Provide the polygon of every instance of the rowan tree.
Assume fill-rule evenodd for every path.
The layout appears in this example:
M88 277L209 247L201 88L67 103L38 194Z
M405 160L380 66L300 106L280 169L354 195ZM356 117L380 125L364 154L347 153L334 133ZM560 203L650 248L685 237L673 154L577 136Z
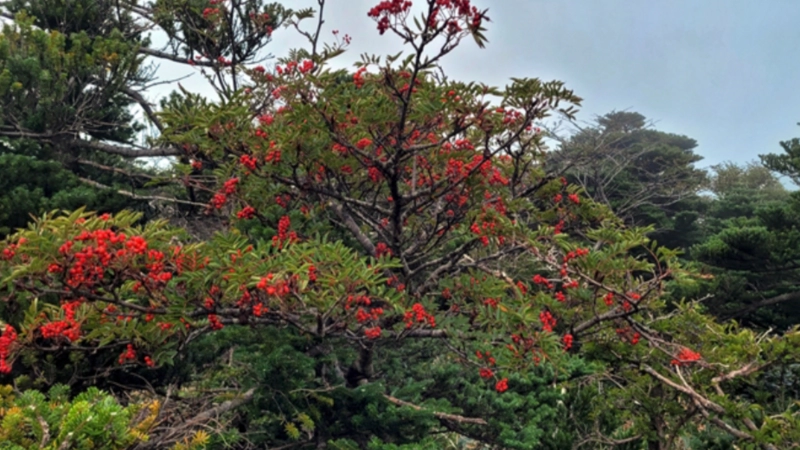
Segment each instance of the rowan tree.
M481 444L511 448L556 448L566 445L673 447L702 429L717 428L743 446L783 447L799 439L794 405L772 412L735 388L760 376L764 367L796 356L799 335L765 336L711 319L698 304L687 302L668 312L663 296L668 284L692 282L673 251L651 244L645 228L626 227L613 213L543 166L543 137L533 124L555 113L571 119L581 100L561 82L514 78L503 89L441 77L439 62L468 37L483 47L487 12L463 0L427 0L413 10L411 1L382 1L368 11L380 35L394 35L408 45L407 53L386 57L366 56L350 71L331 68L330 61L346 48L350 38L338 34L326 45L320 14L309 32L302 25L312 12L285 12L285 22L307 36L309 45L278 59L276 67L250 66L248 56L267 39L275 19L255 2L169 2L149 11L165 21L168 11L193 27L171 30L185 48L225 48L218 53L204 52L220 96L219 102L186 93L176 94L154 118L162 131L154 145L180 157L174 169L184 185L208 194L207 213L229 215L233 227L205 240L192 240L184 231L159 220L140 225L136 214L51 213L5 241L0 265L5 329L0 340L0 370L11 375L33 374L45 379L50 365L69 365L80 377L74 387L124 376L156 381L171 366L199 360L212 369L186 389L177 409L192 410L189 420L167 412L139 448L160 448L189 440L199 427L218 416L244 411L230 420L242 426L238 447L286 445L351 448L442 448L442 432ZM225 340L249 347L238 361ZM240 22L254 30L244 37L228 30ZM196 393L216 387L216 405ZM256 371L243 375L241 360ZM154 387L150 395L172 395ZM565 430L568 417L581 419Z

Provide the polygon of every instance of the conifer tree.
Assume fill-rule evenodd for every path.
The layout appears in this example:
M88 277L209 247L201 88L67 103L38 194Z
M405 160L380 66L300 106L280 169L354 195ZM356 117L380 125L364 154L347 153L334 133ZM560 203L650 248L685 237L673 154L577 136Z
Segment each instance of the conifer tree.
M86 135L67 124L33 133L43 143L57 129L65 144L121 157L175 155L171 174L198 196L187 201L230 220L230 227L201 240L162 220L141 224L139 213L46 213L0 246L0 310L0 373L36 387L63 381L80 393L94 386L165 405L138 448L183 448L202 441L199 430L220 427L208 443L213 448L313 447L394 449L478 445L508 448L562 448L575 445L671 448L684 439L712 440L698 430L715 430L737 445L780 449L800 440L794 404L762 404L741 386L764 379L771 364L795 362L800 336L794 331L775 337L717 322L692 301L666 307L666 288L696 282L696 274L683 268L676 252L655 244L646 236L652 229L627 226L610 209L543 165L544 137L533 125L553 113L572 118L581 100L561 82L513 78L505 88L454 81L441 75L440 61L468 39L483 47L487 12L464 0L443 0L378 2L368 13L381 35L397 37L408 46L404 55L364 56L352 70L334 69L330 61L346 49L349 36L322 36L324 0L317 11L292 11L253 0L166 0L143 4L115 2L116 11L138 17L128 35L121 15L102 18L119 22L111 32L80 38L86 63L109 59L109 71L90 72L92 82L130 79L144 56L190 61L209 76L219 100L178 92L147 115L161 133L141 148ZM268 68L254 62L280 22L300 31L309 41ZM162 28L171 40L168 50L157 50L138 40L138 19ZM58 34L39 34L21 11L9 33L23 43L57 40ZM10 85L12 105L20 111L44 111L39 99ZM12 124L8 132L31 132L30 125ZM83 109L82 126L99 123Z
M694 166L702 159L695 151L698 142L685 136L658 131L638 112L614 111L596 119L592 126L581 128L575 133L565 138L559 138L560 146L551 153L548 163L557 171L562 172L571 181L581 186L586 194L594 200L607 205L629 224L641 226L652 225L655 229L649 236L668 247L686 249L698 239L697 210L703 206L698 194L706 183L706 173Z

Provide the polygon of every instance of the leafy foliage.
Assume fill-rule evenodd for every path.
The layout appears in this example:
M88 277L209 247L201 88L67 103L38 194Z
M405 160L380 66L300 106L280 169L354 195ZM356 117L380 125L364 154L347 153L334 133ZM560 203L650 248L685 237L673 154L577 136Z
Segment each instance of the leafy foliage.
M129 448L138 442L147 440L147 433L157 417L159 407L158 403L122 405L111 395L91 387L70 400L68 387L56 385L45 395L33 389L19 394L14 393L11 386L0 387L0 448L11 450L34 449L54 450L63 448L112 450Z
M114 435L139 439L138 448L258 448L295 445L340 448L561 448L578 445L670 448L682 444L782 448L800 441L796 404L787 400L794 385L782 391L765 389L792 377L800 336L794 328L778 336L714 320L699 303L675 300L675 293L699 291L706 278L686 268L676 252L651 240L654 231L673 230L677 235L695 226L700 214L670 217L703 183L692 139L647 130L640 115L619 112L600 119L599 128L575 136L559 155L589 157L599 149L582 144L611 139L608 156L590 176L567 164L553 169L536 123L556 113L572 118L581 100L560 81L514 78L503 88L453 81L441 75L439 61L468 37L483 45L486 14L466 1L428 0L420 18L412 15L411 2L381 2L368 12L380 32L398 35L411 51L384 58L366 55L351 70L333 69L330 61L347 48L348 36L320 44L321 12L314 32L302 28L314 14L248 0L212 3L169 0L117 8L167 32L171 51L153 49L121 18L106 32L44 33L32 24L56 28L46 14L31 20L23 11L4 31L11 66L31 52L70 62L72 46L87 64L68 64L57 73L81 72L103 88L78 95L100 95L123 118L127 101L136 102L160 133L142 148L52 122L39 102L67 94L68 85L9 84L5 122L16 110L30 115L32 122L7 124L5 137L30 139L65 163L72 149L95 152L88 166L127 176L137 168L112 158L176 155L166 178L135 171L154 185L177 179L187 197L147 196L226 217L229 225L198 238L165 220L142 221L136 212L49 212L6 239L0 248L1 372L38 387L63 382L79 393L73 405L88 394L122 418ZM199 67L220 96L217 102L181 90L162 102L157 113L134 88L145 54ZM756 209L758 223L740 220L694 252L725 259L736 245L772 262L781 256L780 242L793 242L793 226L774 240L766 230L788 220L789 210ZM146 439L130 431L130 416L91 385L162 403ZM279 59L276 68L251 67L280 23L296 29L310 44ZM96 25L111 3L83 3L75 12ZM616 154L628 161L609 184L604 182ZM93 111L74 111L83 124L99 124ZM73 433L80 423L68 421L58 433ZM56 146L47 127L68 137Z

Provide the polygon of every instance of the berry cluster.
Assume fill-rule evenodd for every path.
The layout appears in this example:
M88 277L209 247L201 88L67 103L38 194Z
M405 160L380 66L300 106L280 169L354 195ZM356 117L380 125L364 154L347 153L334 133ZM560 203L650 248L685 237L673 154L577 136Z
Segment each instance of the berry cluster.
M282 248L287 243L294 243L299 239L295 231L290 231L291 223L289 216L284 215L279 220L277 230L277 234L272 237L272 245L278 248Z
M235 193L237 186L239 182L239 178L231 178L225 182L221 190L215 194L209 205L215 209L220 209L226 203L229 196Z
M410 311L407 311L404 316L404 320L406 324L407 329L412 327L415 321L418 323L426 324L432 328L435 328L436 324L435 317L426 311L423 305L419 303L415 303L412 307Z
M685 366L690 364L701 359L701 355L700 354L689 349L684 347L680 351L671 362L672 365L677 366Z
M1 337L0 335L0 373L9 373L11 369L10 365L6 362L10 354L10 347L13 345L17 338L17 333L13 326L6 324Z
M382 1L377 5L369 10L368 16L372 18L378 19L378 29L380 34L384 34L389 28L391 23L389 17L392 16L396 17L403 13L407 12L412 7L412 2L408 0L385 0L387 1Z
M542 329L547 332L552 332L553 328L557 325L557 321L549 311L544 311L539 314L540 321L542 324Z

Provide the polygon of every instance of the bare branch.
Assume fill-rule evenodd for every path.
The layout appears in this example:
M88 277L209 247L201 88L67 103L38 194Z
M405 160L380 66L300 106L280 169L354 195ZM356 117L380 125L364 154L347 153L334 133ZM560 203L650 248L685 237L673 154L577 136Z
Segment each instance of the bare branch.
M82 159L78 159L76 162L80 164L89 166L97 168L103 170L111 172L120 174L126 176L130 178L139 178L154 179L155 177L151 175L144 173L133 173L120 168L106 165L98 163L93 161Z
M482 425L489 425L484 419L466 417L458 415L439 412L431 412L434 416L441 420L452 421L452 422ZM383 395L389 402L399 406L408 407L418 411L424 411L425 409L421 407L386 394Z
M764 299L733 312L725 315L724 319L730 319L746 315L760 308L771 305L800 299L800 291L795 291Z
M723 394L719 385L721 382L728 381L741 376L746 376L762 369L768 365L766 364L761 365L754 363L756 362L751 362L743 367L732 371L722 375L712 378L712 383L720 395L724 395Z
M144 54L162 59L164 59L183 64L198 66L211 67L216 67L215 63L211 61L195 61L184 58L165 52L146 47L140 47L139 52Z
M113 190L117 193L137 200L152 201L161 201L204 207L208 206L207 204L168 197L144 195L139 195L129 191L114 188L86 178L79 177L79 180L84 183L101 189Z
M341 204L333 202L333 209L340 218L346 227L367 252L371 255L375 256L375 247L369 238L364 234L350 215L346 212Z
M79 147L88 148L125 157L137 158L142 157L162 157L183 155L185 153L180 149L176 148L154 147L150 148L136 147L126 147L95 141L74 140L69 143Z
M139 104L147 116L153 124L157 127L160 132L163 132L164 128L161 122L155 114L151 104L145 99L141 93L134 90L128 87L124 87L121 92L123 92Z

